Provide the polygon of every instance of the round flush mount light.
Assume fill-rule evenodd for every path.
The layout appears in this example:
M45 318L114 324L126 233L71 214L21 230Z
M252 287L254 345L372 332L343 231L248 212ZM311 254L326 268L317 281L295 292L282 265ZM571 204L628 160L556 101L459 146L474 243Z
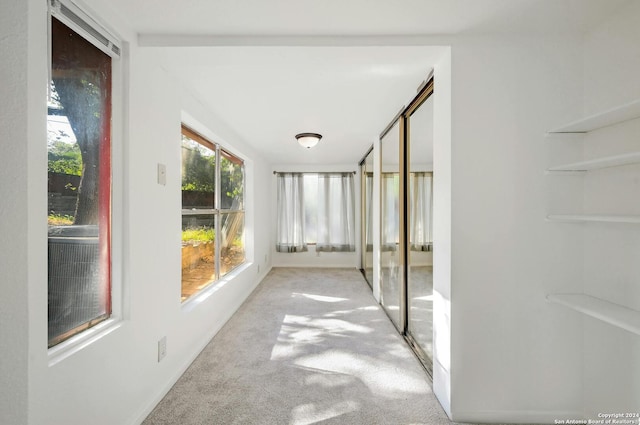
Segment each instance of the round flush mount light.
M315 133L300 133L295 136L299 144L303 147L307 148L311 148L315 146L319 142L322 137L322 135Z

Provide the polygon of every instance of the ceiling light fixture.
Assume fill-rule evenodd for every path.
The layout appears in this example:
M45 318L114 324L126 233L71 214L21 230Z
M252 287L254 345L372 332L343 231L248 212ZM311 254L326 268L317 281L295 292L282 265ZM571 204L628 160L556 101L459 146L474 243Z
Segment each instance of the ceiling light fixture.
M300 133L295 136L301 146L307 148L311 148L315 146L319 142L322 137L322 135L315 133Z

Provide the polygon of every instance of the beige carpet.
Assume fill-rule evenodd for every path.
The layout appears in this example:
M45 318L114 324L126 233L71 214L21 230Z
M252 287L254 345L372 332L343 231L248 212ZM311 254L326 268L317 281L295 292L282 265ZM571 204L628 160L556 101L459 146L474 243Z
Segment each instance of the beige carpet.
M356 269L305 269L279 268L272 271L205 349L145 421L144 425L161 424L402 424L450 424L432 392L424 371L372 296L371 290Z

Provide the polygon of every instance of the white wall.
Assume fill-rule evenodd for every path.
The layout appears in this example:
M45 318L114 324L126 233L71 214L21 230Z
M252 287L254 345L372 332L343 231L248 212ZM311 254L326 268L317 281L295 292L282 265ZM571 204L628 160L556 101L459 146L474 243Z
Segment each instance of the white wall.
M29 255L31 236L30 221L34 215L45 217L46 205L41 212L37 208L43 204L33 204L29 195L35 176L28 173L34 139L39 134L44 135L46 114L45 109L35 110L35 105L42 104L46 94L46 85L31 87L32 77L36 69L45 69L44 56L40 57L28 47L44 51L46 45L41 36L44 32L42 25L44 3L35 1L10 0L3 2L0 17L0 96L2 103L0 110L0 130L4 160L0 172L0 219L2 223L2 237L0 241L0 283L4 301L0 311L0 334L1 346L0 373L2 384L0 388L0 424L24 424L28 421L29 343L29 317L31 307L28 303L30 270Z
M207 111L198 100L185 91L175 79L164 71L153 50L136 47L136 36L106 9L96 15L124 38L122 97L114 106L114 176L114 275L116 320L103 329L82 334L81 344L61 344L63 352L53 356L47 348L46 117L45 101L47 77L46 2L31 0L3 5L0 45L3 58L1 94L7 107L0 112L2 140L18 143L3 143L7 159L0 172L3 201L0 208L5 233L0 243L1 279L6 302L0 313L2 338L0 422L10 424L136 424L144 418L203 347L243 301L269 269L271 212L266 209L255 215L256 206L269 204L271 170L245 143ZM247 243L249 263L186 305L180 304L180 124L183 112L216 135L216 141L247 159ZM166 335L169 352L163 362L157 363L157 340ZM167 164L167 186L156 184L157 163Z
M433 205L433 355L433 386L434 392L447 414L451 417L451 310L452 220L452 193L451 189L452 165L452 62L451 49L447 49L434 68L434 141L433 145L434 173Z
M581 286L581 235L579 229L565 228L560 232L556 225L545 222L550 197L548 180L544 175L548 147L543 134L556 123L562 121L581 106L582 73L581 42L580 38L497 36L458 37L452 44L452 112L451 169L452 207L451 236L451 361L450 366L451 414L456 421L517 422L539 423L579 415L582 403L582 360L574 347L581 347L580 319L558 310L545 301L545 295L557 288L579 290ZM434 249L434 279L438 272L438 250ZM436 151L435 168L439 167Z
M640 232L634 225L569 224L545 222L544 215L553 212L640 214L638 165L589 173L583 177L561 177L543 174L544 169L554 163L637 150L640 119L592 133L582 141L544 137L545 131L580 117L640 98L639 4L631 1L625 9L584 37L529 38L492 36L455 39L452 43L452 258L451 274L451 416L458 421L553 423L554 419L594 418L600 413L636 413L640 402L640 341L635 335L544 301L547 293L587 293L640 310L639 274ZM441 389L438 369L434 368L434 388L439 395ZM438 273L438 250L434 250L434 273ZM435 320L443 319L435 306Z
M638 48L640 41L640 4L633 2L587 35L584 56L585 77L584 81L585 115L599 112L640 98L640 54ZM586 417L597 418L597 413L636 413L640 404L640 337L596 320L584 317L584 408ZM593 224L584 226L584 292L591 295L640 311L640 228L636 225ZM640 214L640 166L635 165L599 170L584 175L584 211L616 214ZM640 118L619 125L592 132L582 142L585 158L612 155L639 150Z

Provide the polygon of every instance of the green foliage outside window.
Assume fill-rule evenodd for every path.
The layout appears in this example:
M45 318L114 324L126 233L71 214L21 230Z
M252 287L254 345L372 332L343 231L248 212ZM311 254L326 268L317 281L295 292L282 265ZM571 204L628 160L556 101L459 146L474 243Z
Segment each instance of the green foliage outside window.
M211 242L215 241L215 230L211 228L190 228L182 231L182 242Z
M48 150L48 172L79 176L82 176L82 159L80 149L77 143L70 143L62 141L54 141L49 143Z
M186 191L214 192L215 158L214 152L201 144L182 135L182 144L183 166L181 189ZM221 194L232 200L241 200L243 192L243 165L234 162L222 155L220 159L220 184Z
M183 159L182 186L182 191L190 191L213 192L214 188L215 155L213 151L182 135L182 155Z

